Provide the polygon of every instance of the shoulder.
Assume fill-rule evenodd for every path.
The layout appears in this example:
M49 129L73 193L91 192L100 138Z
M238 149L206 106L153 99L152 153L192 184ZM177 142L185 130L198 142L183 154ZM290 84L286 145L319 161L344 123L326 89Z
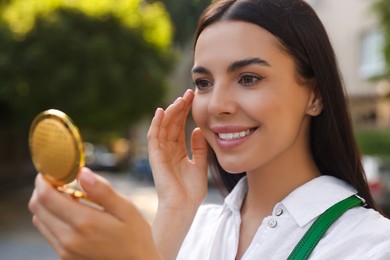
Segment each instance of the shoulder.
M347 228L352 234L370 234L381 237L384 236L387 240L386 242L390 243L390 220L382 215L378 212L374 210L361 207L357 207L346 212L339 220L336 224L339 228Z
M390 259L390 220L379 213L371 209L367 209L362 207L358 207L348 211L342 216L332 225L318 245L318 249L316 253L313 250L313 254L317 253L318 255L325 254L324 258L329 257L329 254L345 259ZM328 250L321 250L321 248L326 249Z

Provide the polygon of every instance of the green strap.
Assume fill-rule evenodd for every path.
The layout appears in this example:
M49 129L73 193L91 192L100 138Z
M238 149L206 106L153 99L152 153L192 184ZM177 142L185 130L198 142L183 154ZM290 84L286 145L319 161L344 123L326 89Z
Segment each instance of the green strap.
M321 215L318 218L312 225L299 242L289 256L287 260L300 260L307 259L313 250L324 234L333 223L335 221L343 214L349 209L365 204L364 200L357 196L353 195L337 203L327 210Z

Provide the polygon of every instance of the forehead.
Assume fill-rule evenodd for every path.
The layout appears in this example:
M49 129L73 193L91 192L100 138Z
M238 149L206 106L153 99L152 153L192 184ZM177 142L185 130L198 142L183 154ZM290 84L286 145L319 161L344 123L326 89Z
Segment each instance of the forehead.
M199 36L195 46L194 57L195 63L199 62L203 62L215 59L220 59L233 60L251 57L260 57L266 59L274 55L281 55L285 56L286 52L282 48L280 43L276 37L266 30L259 26L251 23L239 21L221 21L206 27Z

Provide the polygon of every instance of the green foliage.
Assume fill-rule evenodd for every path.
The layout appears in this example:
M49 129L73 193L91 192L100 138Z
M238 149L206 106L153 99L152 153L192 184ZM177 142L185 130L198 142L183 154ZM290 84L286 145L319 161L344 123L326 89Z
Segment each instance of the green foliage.
M387 66L387 72L388 70L387 76L390 77L390 24L390 0L378 0L374 5L374 9L378 15L379 21L383 31L385 40L384 47L384 53Z
M107 16L111 15L118 19L123 25L130 29L135 29L142 28L145 40L154 45L166 48L170 45L171 35L172 28L168 16L161 3L157 1L152 4L146 4L139 0L79 0L75 1L63 0L1 0L9 4L2 8L2 19L12 30L15 34L22 35L29 31L33 28L38 17L44 17L61 8L79 11L86 15L97 19L104 20Z
M122 134L125 129L146 114L151 114L162 101L166 88L165 78L172 66L173 55L170 49L170 23L160 4L151 5L150 9L142 9L137 1L103 0L97 1L91 0L69 1L19 0L13 1L4 9L3 22L0 28L0 121L20 127L26 127L37 113L50 108L56 108L62 110L71 116L87 138L94 138L96 133L113 133ZM23 11L27 11L24 22L18 21L17 16L23 21ZM78 3L80 6L70 6L64 3Z
M194 32L196 28L198 20L201 14L204 10L212 1L210 0L162 0L164 3L171 16L172 21L175 26L174 40L177 44L182 45L186 44L194 36Z
M358 144L363 154L369 155L390 156L390 131L386 129L380 130L382 129L358 129L356 132L356 136Z

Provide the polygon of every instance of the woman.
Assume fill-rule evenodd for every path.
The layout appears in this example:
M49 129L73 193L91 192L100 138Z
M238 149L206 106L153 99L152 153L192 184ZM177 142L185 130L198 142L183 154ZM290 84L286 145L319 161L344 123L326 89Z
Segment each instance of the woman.
M158 210L151 229L132 204L113 191L109 185L86 169L80 175L80 181L86 192L106 210L101 212L66 199L54 191L39 174L30 204L34 217L33 222L63 258L87 257L96 258L138 258L153 259L161 257L168 259L286 259L316 219L335 204L355 194L364 198L367 206L351 208L332 224L309 256L314 259L388 259L390 255L390 222L379 214L369 192L357 147L353 135L344 94L334 55L324 28L313 10L302 0L221 0L209 7L202 16L196 33L192 74L196 91L189 90L165 110L157 109L148 134L149 154L159 200ZM228 194L223 205L200 206L207 192L207 160L219 181ZM185 119L192 104L192 116L199 127L192 134L192 159L187 156L184 133ZM70 212L62 211L65 206Z

